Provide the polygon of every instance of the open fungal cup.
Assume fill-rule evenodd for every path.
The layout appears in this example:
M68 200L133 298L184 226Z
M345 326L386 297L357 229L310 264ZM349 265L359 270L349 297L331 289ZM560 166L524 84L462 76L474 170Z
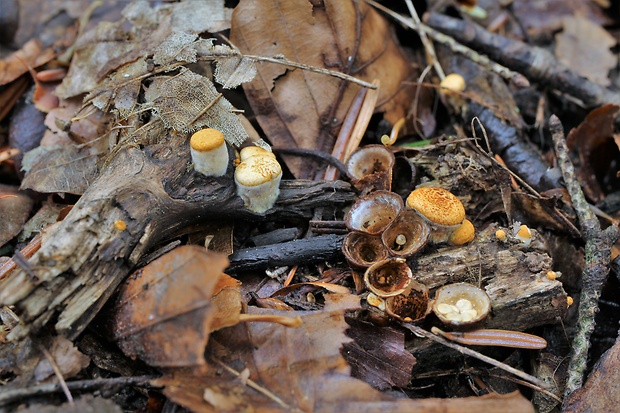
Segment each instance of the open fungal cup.
M432 310L442 323L455 329L469 329L480 326L486 317L490 314L491 308L491 301L485 291L473 285L466 283L447 284L436 291L435 298Z
M377 262L367 269L364 276L364 282L369 291L382 298L392 297L401 294L407 290L412 280L413 275L411 270L403 258L391 258Z
M407 207L415 210L428 221L432 228L431 241L435 243L447 242L450 236L463 222L465 218L465 210L463 205L459 199L450 192L442 188L436 187L422 187L416 189L410 193L407 199Z
M387 190L391 190L392 172L395 162L395 157L393 153L383 145L369 145L359 149L351 155L346 165L349 172L352 176L358 179L358 183L356 183L356 187L361 190L364 188L371 187L375 189Z
M412 281L404 293L391 297L385 298L385 312L390 316L406 322L415 322L421 320L426 317L430 311L429 300L429 291L426 286L416 281Z
M237 188L237 193L244 201L246 207L250 210L256 213L263 213L273 206L279 194L279 186L282 175L282 170L280 165L274 157L268 156L252 156L241 162L237 167L235 171L234 177Z
M353 266L363 268L367 268L376 262L384 260L388 257L388 252L378 235L372 235L365 233L354 231L348 233L343 241L342 248L343 253L348 262Z
M414 211L410 210L403 210L394 221L392 221L381 235L381 239L384 245L392 256L401 257L408 257L415 254L423 248L427 243L430 237L431 231L429 224Z
M374 235L382 233L404 208L403 200L397 194L387 191L376 191L359 198L350 209L345 218L345 224L350 231L359 231Z
M196 171L206 176L213 176L217 177L225 175L228 167L229 161L228 149L223 134L215 129L210 128L200 130L193 134L190 139L190 154Z

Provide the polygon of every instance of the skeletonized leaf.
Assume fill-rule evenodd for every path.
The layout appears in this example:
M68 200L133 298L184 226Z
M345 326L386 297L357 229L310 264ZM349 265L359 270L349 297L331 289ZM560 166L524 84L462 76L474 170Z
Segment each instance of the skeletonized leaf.
M247 139L247 134L236 114L232 112L233 106L217 92L212 82L207 78L183 68L178 75L166 77L157 77L145 93L146 106L152 110L154 115L160 118L167 127L178 131L187 132L199 129L203 127L209 127L221 130L229 144L238 146Z
M229 58L217 62L215 73L215 81L223 85L224 88L229 89L235 88L243 83L252 81L256 75L256 66L253 60L246 58Z
M153 57L153 62L157 65L161 65L176 61L180 61L192 63L196 61L196 55L197 53L193 46L193 44L198 37L196 33L178 32L174 32L165 39L157 49Z

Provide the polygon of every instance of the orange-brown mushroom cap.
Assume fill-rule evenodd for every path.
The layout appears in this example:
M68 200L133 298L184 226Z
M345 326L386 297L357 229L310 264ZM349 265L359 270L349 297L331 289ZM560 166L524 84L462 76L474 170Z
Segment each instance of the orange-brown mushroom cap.
M472 223L468 219L464 219L463 223L450 235L448 242L453 245L462 245L470 242L474 239L475 235L475 229Z
M199 152L203 152L210 151L223 145L225 141L224 135L218 130L212 128L208 128L197 131L193 134L190 139L190 144L191 148Z
M458 225L462 223L465 218L465 210L463 205L459 199L450 192L442 188L436 187L422 187L411 192L407 199L407 206L417 211L434 224L449 226Z

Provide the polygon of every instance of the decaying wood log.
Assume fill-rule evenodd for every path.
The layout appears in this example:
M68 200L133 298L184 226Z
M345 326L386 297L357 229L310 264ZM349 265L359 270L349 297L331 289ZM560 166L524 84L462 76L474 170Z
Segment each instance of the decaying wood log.
M516 243L498 241L494 234L497 226L490 226L478 233L475 241L463 247L445 247L434 250L430 247L419 255L408 260L414 274L414 279L428 287L432 291L448 283L465 282L483 286L491 298L493 311L487 322L486 327L523 331L537 326L555 323L558 318L563 318L567 309L567 295L559 281L547 279L547 272L552 270L552 260L546 252L540 238L527 247L521 247ZM314 251L322 257L333 257L340 253L343 236L332 235L281 243L267 247L253 248L239 251L231 256L232 268L237 270L260 269L270 266L281 266L304 262L312 255L312 251L299 247L300 242L311 245L318 245L319 252Z
M29 271L16 270L0 282L0 304L13 305L22 322L9 334L9 339L19 339L52 323L58 333L73 338L81 332L113 293L118 285L147 251L168 236L188 225L222 216L228 216L263 219L245 208L242 201L236 194L232 176L232 166L223 178L207 178L192 171L187 137L179 135L164 137L160 143L143 148L127 147L112 160L42 247L31 259ZM340 206L354 199L354 191L349 184L341 181L282 181L279 201L268 213L269 217L311 219L311 208L319 206ZM126 230L116 224L122 220L126 225Z

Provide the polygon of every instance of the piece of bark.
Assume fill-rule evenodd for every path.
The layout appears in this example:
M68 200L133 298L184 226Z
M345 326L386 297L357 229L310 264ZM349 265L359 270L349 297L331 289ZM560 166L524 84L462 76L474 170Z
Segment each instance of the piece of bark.
M98 179L84 194L53 235L30 260L33 277L19 269L0 282L0 303L14 306L22 321L10 334L9 339L17 339L37 330L54 320L57 333L73 339L81 332L113 293L118 285L149 249L185 226L223 216L231 216L255 219L261 218L244 207L242 199L237 196L232 177L232 165L226 175L220 178L207 178L193 171L190 161L188 141L184 135L173 134L142 150L135 147L128 147L111 160ZM283 218L310 219L314 206L339 205L353 201L354 193L350 185L341 181L282 181L279 201L267 214ZM127 229L119 230L114 226L117 220L123 220Z
M240 250L233 253L229 258L231 263L227 271L244 271L279 266L286 266L331 260L340 256L340 251L344 235L331 234L327 235L300 239L282 243Z

